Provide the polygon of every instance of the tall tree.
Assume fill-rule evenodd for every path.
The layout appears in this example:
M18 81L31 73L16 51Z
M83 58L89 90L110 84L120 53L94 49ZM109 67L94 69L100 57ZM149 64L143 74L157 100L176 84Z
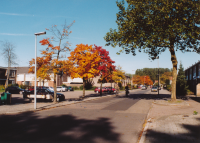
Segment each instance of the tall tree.
M48 69L53 71L54 75L54 97L54 102L58 102L56 100L57 91L56 86L57 88L57 82L56 77L58 74L62 74L63 72L68 73L66 70L69 70L69 67L72 66L71 62L70 62L66 60L62 60L60 59L65 58L65 55L61 55L62 53L67 54L65 53L71 50L70 46L71 46L69 42L68 41L64 42L63 41L69 38L67 37L73 32L68 30L72 27L71 26L76 22L74 20L69 26L68 24L67 26L66 21L64 25L63 24L60 30L57 25L52 25L52 27L46 30L51 32L54 35L50 38L44 39L40 41L41 45L46 46L47 46L46 50L42 51L42 52L48 59L48 57L51 58L47 60L48 66L49 66ZM53 43L58 43L58 46L54 46ZM45 65L41 66L39 67L41 68L45 66ZM31 63L34 64L35 64L35 62ZM66 69L62 68L65 67L66 67ZM38 64L38 61L37 62Z
M157 81L158 68L145 68L141 69L137 69L135 73L136 75L145 76L143 75L148 75L153 82L155 82L156 79ZM159 68L159 75L161 75L165 72L169 72L171 70L167 68Z
M99 69L98 71L99 63L101 60L101 58L99 54L99 51L95 50L94 49L91 44L90 46L88 45L80 44L75 46L78 46L71 52L69 57L67 58L75 65L72 69L71 67L71 78L82 78L83 80L83 98L85 95L85 84L86 80L94 77L99 75Z
M112 60L111 59L109 55L109 52L104 49L100 46L96 46L96 44L94 50L97 50L101 58L100 62L99 60L99 65L98 69L100 72L100 77L99 82L101 83L100 90L100 95L102 95L102 85L103 81L104 83L111 82L112 84L112 75L114 70L115 72L115 66L112 64L116 63Z
M133 76L132 80L133 84L138 84L136 85L142 84L142 79L140 75L136 75L134 76Z
M185 74L183 66L181 62L180 61L180 65L178 71L177 79L176 88L176 92L177 96L183 96L187 94L188 87L186 77L185 79Z
M172 76L172 72L165 72L161 75L160 80L161 84L165 84L165 85L169 84L168 81L169 81L171 76Z
M8 41L4 41L2 44L2 54L4 59L8 66L7 71L7 77L5 85L7 87L9 83L10 69L11 66L13 65L17 65L16 59L17 61L17 55L15 53L15 48L14 44Z
M126 77L125 76L125 72L123 71L121 66L119 65L115 68L117 69L113 72L112 76L112 80L117 83L122 83L122 79L123 81Z
M118 46L123 49L118 52L123 52L124 49L127 54L131 52L135 57L137 49L140 53L142 50L149 55L150 59L154 60L161 53L168 49L171 55L171 60L173 69L172 74L172 85L171 100L176 100L176 90L177 68L177 59L175 53L175 51L179 50L183 52L193 51L199 53L200 53L199 45L199 41L200 27L199 28L200 20L199 16L200 10L200 0L146 0L142 1L132 0L126 0L127 4L126 6L124 1L118 2L116 3L120 10L117 16L118 31L112 29L108 32L104 38L107 42L106 46L110 45L114 47Z

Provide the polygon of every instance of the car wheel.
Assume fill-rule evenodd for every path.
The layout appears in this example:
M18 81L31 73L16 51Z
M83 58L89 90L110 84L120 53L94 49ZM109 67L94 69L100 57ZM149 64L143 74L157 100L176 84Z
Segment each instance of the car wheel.
M99 93L97 90L96 93Z

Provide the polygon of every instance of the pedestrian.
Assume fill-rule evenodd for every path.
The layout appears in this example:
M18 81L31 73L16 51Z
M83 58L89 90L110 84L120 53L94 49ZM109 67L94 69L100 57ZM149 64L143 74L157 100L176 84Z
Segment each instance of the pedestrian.
M125 87L126 96L128 96L129 92L129 89L127 84Z

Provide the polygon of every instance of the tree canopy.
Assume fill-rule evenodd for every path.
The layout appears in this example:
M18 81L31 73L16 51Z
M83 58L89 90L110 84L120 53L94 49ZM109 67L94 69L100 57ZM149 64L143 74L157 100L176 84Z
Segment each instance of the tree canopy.
M175 51L179 50L183 52L188 52L192 51L200 53L199 45L200 33L200 27L199 29L200 19L199 15L200 11L200 1L196 0L145 0L141 1L137 0L126 0L128 6L125 6L125 1L117 2L117 6L119 7L119 11L117 14L117 20L118 30L112 29L108 32L104 38L107 46L112 45L110 46L114 47L118 46L122 48L119 53L125 51L127 54L131 52L135 57L136 53L136 50L145 52L149 55L150 59L154 60L159 54L166 51L167 48L170 51L173 68L172 77L172 94L171 96L172 100L176 100L176 88L177 66L177 59L175 53Z
M158 75L157 77L158 73L158 68L144 68L142 69L137 69L135 73L135 75L140 75L141 76L148 75L153 82L155 82L155 80L158 80ZM163 72L170 72L170 69L166 68L159 68L159 74L161 77L161 75L165 73Z

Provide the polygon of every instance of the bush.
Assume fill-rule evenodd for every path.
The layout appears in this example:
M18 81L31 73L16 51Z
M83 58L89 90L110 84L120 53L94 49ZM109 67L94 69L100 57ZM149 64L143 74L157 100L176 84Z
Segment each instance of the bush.
M76 86L71 87L75 90L79 90L80 89Z
M188 89L187 91L187 95L194 95L194 93Z
M0 85L0 90L5 90L5 86L4 85Z
M21 85L23 84L19 85L20 88L25 89L29 86L25 85Z
M125 90L125 86L121 86L123 87L120 87L120 90Z
M66 86L64 87L68 86L65 84L61 84L61 86Z
M97 87L95 86L94 86L90 89L93 90Z
M78 88L81 90L83 90L83 85L82 85Z
M167 88L166 89L171 92L171 85L167 85Z

